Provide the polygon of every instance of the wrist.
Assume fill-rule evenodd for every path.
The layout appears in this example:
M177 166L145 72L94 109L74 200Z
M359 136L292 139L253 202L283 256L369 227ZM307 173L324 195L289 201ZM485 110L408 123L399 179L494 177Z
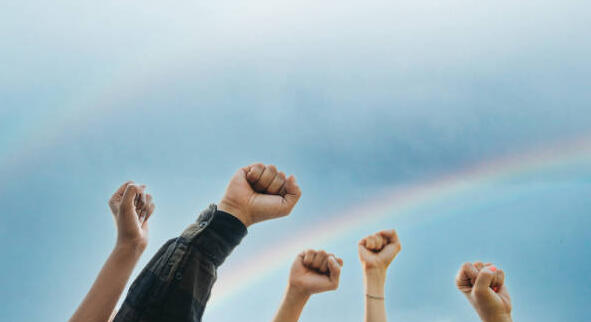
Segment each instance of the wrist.
M248 228L252 223L251 218L244 213L246 212L241 211L239 207L234 206L230 203L225 201L226 200L221 200L217 206L217 209L221 211L225 212L233 216L242 222L244 226Z
M512 322L512 318L510 313L506 314L502 314L488 317L483 317L482 320L484 322Z
M128 255L137 257L141 256L147 245L147 243L143 241L127 240L122 240L118 239L114 249L114 253L115 252L123 253Z
M287 289L286 294L286 300L288 300L292 302L304 302L304 303L309 299L312 294L312 293L304 289L290 284Z
M387 275L387 271L386 269L378 268L372 267L374 268L364 268L364 276L367 280L380 281L385 282L386 277Z
M386 276L386 271L381 269L364 269L364 281L366 294L377 297L384 297Z

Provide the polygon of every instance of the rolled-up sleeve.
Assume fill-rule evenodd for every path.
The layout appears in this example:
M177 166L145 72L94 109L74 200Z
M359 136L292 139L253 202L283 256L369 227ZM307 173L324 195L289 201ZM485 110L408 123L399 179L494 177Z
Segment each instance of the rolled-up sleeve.
M217 269L247 234L247 230L240 220L228 213L217 210L217 206L212 204L202 212L196 222L188 226L179 237L168 241L158 252L133 283L123 304L114 321L200 321L217 275Z

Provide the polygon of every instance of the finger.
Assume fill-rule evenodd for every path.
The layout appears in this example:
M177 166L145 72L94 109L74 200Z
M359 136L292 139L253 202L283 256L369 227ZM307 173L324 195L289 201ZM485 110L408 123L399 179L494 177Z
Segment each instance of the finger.
M375 246L376 250L382 250L386 243L387 244L386 240L381 236L382 235L377 234L373 236L375 236L375 241L376 245Z
M365 247L368 249L373 250L374 248L374 241L372 237L373 236L369 236L365 238Z
M321 265L319 269L320 272L323 273L327 273L328 271L328 261L330 256L334 256L334 254L328 254L323 260Z
M129 184L133 184L134 182L131 180L129 180L119 187L113 195L114 196L116 196L117 195L122 197L126 189Z
M145 214L145 209L146 205L145 198L145 194L141 189L134 199L134 204L137 215L140 220Z
M498 269L496 273L497 273L497 282L499 287L504 285L505 278L505 274L503 270L502 269Z
M274 179L273 179L266 192L270 194L279 194L284 185L286 180L286 175L282 172L278 172Z
M287 178L284 184L281 188L278 194L279 195L283 197L285 196L287 192L286 193L285 183L287 183Z
M136 207L138 207L142 208L146 205L147 205L145 189L146 189L146 185L142 185L138 188L140 188L140 192L138 196L137 197Z
M503 285L505 276L504 275L504 271L495 267L491 265L488 269L494 272L494 276L492 281L491 284L491 288L496 292L498 292Z
M367 248L367 237L364 238L363 238L359 241L358 245L363 247L366 248Z
M486 297L490 295L492 291L490 287L495 274L491 270L487 269L482 269L477 275L473 290L475 297Z
M252 185L256 184L258 181L265 167L262 163L257 163L252 165L251 165L249 169L246 173L246 177L248 182Z
M323 261L327 259L328 255L325 251L321 250L317 252L316 251L316 256L315 256L313 261L310 267L316 270L320 270L320 269L322 265Z
M379 232L380 235L385 238L388 242L389 243L393 243L399 241L399 239L396 230L392 229L390 230L386 230Z
M151 194L145 194L145 203L146 205L150 205L153 201L153 198Z
M121 204L121 210L125 209L126 210L130 210L135 207L135 202L138 196L141 192L140 187L134 184L129 184L123 194Z
M152 195L148 194L143 194L145 199L139 213L140 223L143 223L147 218L150 214L150 208L153 204L152 203Z
M461 267L456 276L456 285L460 291L467 293L471 290L474 283L478 274L477 270L472 263L466 261Z
M380 250L378 238L376 235L370 235L368 239L369 243L369 247L372 251L377 252Z
M337 260L334 256L330 256L328 261L329 265L328 264L329 272L329 277L331 281L335 284L335 290L338 286L341 270L341 266Z
M129 180L120 186L114 193L111 197L109 201L109 205L113 213L116 213L118 209L119 204L122 198L124 192L128 185L133 183L133 181Z
M297 257L303 262L306 251L304 250L305 251L301 251L298 255Z
M295 177L292 174L286 181L285 186L285 194L283 197L282 208L281 212L283 216L289 214L298 201L301 196L301 191L299 186L297 185Z
M150 218L153 213L155 209L155 204L153 203L151 203L148 209L147 214L144 219L143 223L142 224L142 228L147 227L147 223L149 218Z
M304 266L309 267L312 263L314 259L315 255L315 251L310 249L309 249L305 251L303 262Z
M146 210L146 214L144 220L145 221L147 221L152 215L156 207L154 203L152 201L152 204L151 202Z
M266 166L261 175L261 176L255 185L255 190L259 192L266 192L266 191L277 174L277 170L275 166L273 165L269 165L267 166Z
M121 204L119 210L119 216L123 217L123 219L129 224L138 222L137 213L134 204L135 199L140 192L140 187L134 184L129 184L126 189L123 195Z
M479 272L484 266L484 264L482 263L483 262L478 261L474 262L474 266Z

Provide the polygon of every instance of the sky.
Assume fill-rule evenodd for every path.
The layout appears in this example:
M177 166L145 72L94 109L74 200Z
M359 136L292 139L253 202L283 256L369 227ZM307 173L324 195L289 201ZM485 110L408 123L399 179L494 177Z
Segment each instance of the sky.
M179 234L209 203L218 201L235 169L254 162L271 163L297 177L304 194L290 217L255 225L222 267L203 321L270 321L284 292L291 262L301 248L327 249L345 260L339 290L311 297L300 321L361 321L363 316L363 284L355 243L364 236L381 229L396 228L404 248L391 266L385 291L389 321L473 321L478 318L453 285L455 273L464 261L489 260L505 270L516 321L586 321L591 297L591 230L591 4L585 1L377 1L174 1L104 1L98 2L25 0L0 2L0 183L1 321L64 321L74 312L115 244L116 231L106 202L114 190L127 179L147 184L158 206L150 224L150 243L132 276L132 280L164 241Z

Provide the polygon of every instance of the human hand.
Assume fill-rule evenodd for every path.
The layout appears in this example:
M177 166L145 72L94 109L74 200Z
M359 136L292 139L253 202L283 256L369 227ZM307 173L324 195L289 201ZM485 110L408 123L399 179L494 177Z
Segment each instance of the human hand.
M486 322L512 321L511 314L512 309L510 296L507 288L504 283L504 271L489 263L485 264L481 262L470 263L468 262L462 265L456 277L456 285L460 291L464 294L477 312L482 320Z
M390 264L401 249L401 244L398 238L396 231L392 229L393 230L384 230L366 237L359 242L358 247L359 256L364 270L366 272L373 270L383 272L385 272Z
M278 172L275 166L271 165L266 166L260 163L258 163L239 169L233 176L228 186L224 196L217 206L219 210L227 212L236 217L247 227L254 223L266 220L285 216L289 214L301 196L301 191L293 175L287 178L283 172Z
M123 184L112 196L108 202L116 223L118 232L117 243L118 246L132 247L143 251L147 245L148 239L148 220L155 208L151 195L145 193L145 185L139 186L130 181Z
M313 294L337 289L339 282L340 271L343 264L343 260L322 250L318 251L311 250L307 250L300 253L296 258L292 265L289 280L289 288L296 292L306 296Z

